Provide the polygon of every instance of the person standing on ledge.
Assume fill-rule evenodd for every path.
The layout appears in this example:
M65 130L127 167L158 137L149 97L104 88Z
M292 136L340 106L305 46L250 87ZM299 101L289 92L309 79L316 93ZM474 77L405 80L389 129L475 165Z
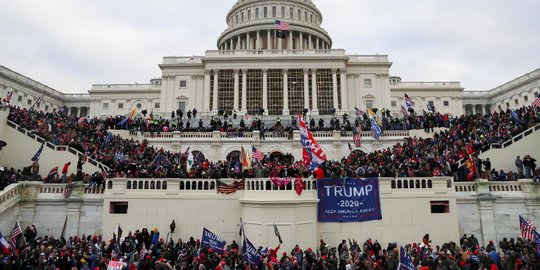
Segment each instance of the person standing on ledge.
M71 164L71 162L66 162L68 163L65 163L62 170L62 174L61 179L62 183L66 183L67 179L67 175L69 168L69 167Z

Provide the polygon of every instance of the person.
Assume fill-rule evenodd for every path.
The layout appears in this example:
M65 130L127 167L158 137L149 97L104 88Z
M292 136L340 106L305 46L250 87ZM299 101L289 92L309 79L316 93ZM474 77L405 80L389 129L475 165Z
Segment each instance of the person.
M197 113L197 109L195 108L192 110L193 118L196 118Z
M518 155L515 160L515 165L517 169L518 177L523 177L524 175L524 170L523 161L521 160L519 155Z
M237 111L235 110L233 110L233 118L236 119L237 117Z
M66 183L67 179L67 175L69 168L69 167L71 164L71 162L66 162L68 163L65 163L62 170L62 174L61 179L62 183Z
M530 155L526 155L523 159L523 163L525 170L525 177L528 178L532 178L532 171L533 173L536 167L536 159L532 158Z
M31 167L32 179L36 181L40 179L38 179L39 167L39 159L37 159L32 163Z
M491 172L491 163L489 157L483 162L485 174L487 179L489 180L493 179L491 177L490 170Z

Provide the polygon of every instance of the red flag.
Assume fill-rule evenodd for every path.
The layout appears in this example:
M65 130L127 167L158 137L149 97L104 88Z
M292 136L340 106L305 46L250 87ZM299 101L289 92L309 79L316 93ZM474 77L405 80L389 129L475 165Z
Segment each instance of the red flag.
M472 181L475 179L477 171L476 165L474 160L471 156L468 161L468 165L467 166L469 170L469 172L467 176L467 181Z
M301 196L303 189L304 191L305 185L305 184L303 180L300 176L297 176L294 183L295 186L295 190L298 195Z

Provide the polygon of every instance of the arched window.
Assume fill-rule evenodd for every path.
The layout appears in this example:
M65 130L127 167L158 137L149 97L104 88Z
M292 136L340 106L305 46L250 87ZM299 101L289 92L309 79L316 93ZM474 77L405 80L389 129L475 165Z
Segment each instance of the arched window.
M255 18L259 18L260 16L259 12L259 8L255 8Z
M197 190L203 190L203 183L204 182L200 181L199 180Z
M191 183L192 182L188 181L186 183L186 190L191 190Z
M204 181L204 190L209 190L209 185L208 181Z
M210 190L214 190L215 188L215 183L213 180L210 184Z
M297 19L300 20L301 20L301 11L299 8L297 11Z
M163 181L162 184L162 188L163 190L167 190L167 181Z
M248 11L247 15L248 13L247 17L248 15L248 20L251 20L251 10L248 10Z
M234 164L238 159L238 162L241 154L240 151L233 151L231 152L227 155L226 160Z
M149 187L149 181L145 181L144 185L144 189L147 189L148 191Z
M205 160L205 157L203 153L199 151L195 150L196 151L192 151L193 159L194 157L194 162L201 163Z
M286 16L285 12L285 8L283 5L281 8L281 12L280 17L285 18L286 17L285 14Z
M129 189L131 189L131 181L128 180L127 183L126 187L127 186L126 188Z
M275 17L273 18L277 17L277 10L276 6L273 6L272 9L272 17Z
M133 181L132 188L133 189L137 189L137 181Z
M236 14L235 20L235 24L238 24L239 18L238 14Z
M267 7L264 7L263 12L264 19L265 18L269 17L268 16L268 11Z
M143 180L139 181L139 189L143 189L143 181L141 181Z
M291 18L292 19L294 15L294 12L292 6L289 11L289 18Z
M312 24L313 22L313 14L310 14L310 20Z
M151 181L150 185L150 189L152 189L152 190L156 189L155 181Z
M245 13L243 11L241 14L241 22L244 22L245 20L245 15L244 17Z
M156 189L160 190L161 188L161 181L157 181L156 185Z
M308 19L308 14L306 10L304 13L304 21L307 21Z
M186 189L185 188L185 185L183 181L181 181L179 185L179 189L182 190Z

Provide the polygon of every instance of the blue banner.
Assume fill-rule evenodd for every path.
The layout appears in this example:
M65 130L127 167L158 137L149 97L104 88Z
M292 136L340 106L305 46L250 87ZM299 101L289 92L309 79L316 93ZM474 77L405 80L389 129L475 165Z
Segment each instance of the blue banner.
M256 247L246 238L244 238L243 245L243 249L242 249L244 257L244 261L248 261L250 263L254 265L258 265L261 259L260 255L257 251Z
M320 179L317 184L318 188L318 196L319 200L318 207L318 218L319 222L357 222L382 219L380 204L379 187L379 183L378 178L354 179L348 177L343 179Z
M203 233L201 243L201 247L204 248L211 248L216 252L222 254L224 253L224 248L226 244L226 241L222 239L222 238L215 234L205 228L203 228Z

